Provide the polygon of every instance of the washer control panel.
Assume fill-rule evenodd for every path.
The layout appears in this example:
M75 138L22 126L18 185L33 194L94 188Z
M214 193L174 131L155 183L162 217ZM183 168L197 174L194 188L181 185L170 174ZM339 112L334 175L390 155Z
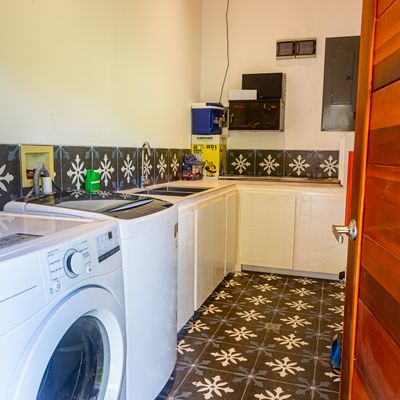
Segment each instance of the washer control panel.
M97 275L102 275L106 273L114 271L122 266L122 258L120 250L120 241L117 226L116 224L102 231L86 235L83 239L68 242L47 252L47 260L48 273L46 273L48 285L47 293L52 297L58 293L83 281L92 278Z
M66 249L64 248L57 248L49 252L48 253L47 257L50 275L52 280L63 278L67 275L70 278L74 278L83 273L85 269L90 272L91 268L91 264L89 248L87 240L83 240Z
M119 251L120 251L120 246L118 232L116 229L112 229L96 237L96 241L97 251L98 262L100 263Z

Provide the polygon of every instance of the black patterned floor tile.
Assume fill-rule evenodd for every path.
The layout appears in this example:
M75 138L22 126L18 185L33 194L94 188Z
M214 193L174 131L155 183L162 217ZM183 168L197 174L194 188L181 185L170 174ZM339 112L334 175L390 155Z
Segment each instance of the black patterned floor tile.
M309 330L318 330L319 326L319 319L316 315L287 312L282 312L282 311L274 314L272 322L277 324L281 324L281 328L288 331L292 331L297 332Z
M326 301L336 302L342 304L344 304L345 298L345 293L342 291L334 291L324 290L324 299L328 300Z
M344 303L340 304L338 304L334 302L326 302L326 301L322 303L321 314L323 315L327 315L334 319L343 320L344 314Z
M240 297L241 295L241 291L235 290L233 291L223 286L220 286L211 294L208 300L208 301L219 302L225 302L231 304L235 303Z
M175 392L185 379L189 372L188 368L183 368L181 365L177 364L175 368L168 381L158 396L155 400L171 400L171 394Z
M247 346L242 346L238 344L224 343L220 343L220 348L203 352L199 358L199 361L208 361L208 368L225 371L228 372L237 373L239 367L243 367L249 369L253 367L258 356L257 352L249 353L247 352L248 348Z
M332 368L329 361L325 360L318 360L317 362L315 378L315 384L318 385L323 384L327 390L338 392L340 383L340 372Z
M191 318L180 331L178 335L178 340L187 336L194 337L208 338L214 335L220 324L214 319L210 318L204 318L196 312L196 315Z
M333 335L337 334L342 333L343 329L343 321L340 319L334 318L333 319L331 315L326 314L321 320L320 325L320 330L323 331L331 331Z
M217 337L222 339L219 340L227 343L231 343L235 344L246 345L251 342L263 343L266 331L263 326L259 326L251 325L247 323L231 323L227 322L220 325L215 335Z
M268 355L263 354L258 357L257 362L254 367L256 372L266 371L265 377L271 380L279 381L285 384L289 383L294 384L300 384L299 378L307 379L311 381L314 376L314 366L317 361L312 358L308 360L301 355L289 353L273 352L272 354Z
M193 363L200 355L208 345L207 341L200 340L197 338L188 336L178 340L177 347L176 346L177 354L177 362L184 363Z
M172 380L172 389L164 391L157 399L204 399L209 398L236 399L267 399L272 398L302 399L337 399L337 388L334 375L330 374L330 347L336 329L340 327L342 302L336 296L341 290L323 290L331 281L306 282L308 278L296 282L297 277L284 276L254 273L229 274L179 333L177 371L180 377ZM215 391L220 387L220 395ZM308 294L307 290L317 292Z
M237 303L234 307L239 309L248 310L254 309L258 312L267 313L273 312L276 308L279 301L279 297L274 296L274 297L270 296L267 294L249 293L247 292L241 293Z
M279 312L297 312L303 314L309 314L314 315L319 314L320 306L319 300L316 304L315 301L310 301L309 299L285 297L279 304Z
M240 381L235 381L236 375L226 372L212 369L192 368L179 387L175 392L171 394L173 400L188 399L204 400L218 398L233 400L241 400L245 387Z
M266 323L271 322L274 315L274 311L269 311L269 312L261 310L257 310L253 307L254 308L248 307L233 307L227 316L227 320L241 324L246 324L251 325L260 326L264 327Z
M276 351L287 353L297 354L301 355L305 352L315 352L317 347L318 339L316 334L313 335L308 332L296 332L284 330L281 325L280 329L275 327L273 330L268 331L266 336L265 343L269 344L273 343L277 345Z
M259 380L255 382L251 381L246 387L246 391L243 397L243 400L257 399L262 400L277 400L281 399L290 400L311 399L310 395L307 397L299 396L297 393L299 389L299 386L268 380Z
M313 396L313 400L338 400L339 398L339 393L335 392L332 392L321 389L322 390L315 391Z
M303 288L315 290L322 290L323 287L325 282L321 279L318 279L306 277L289 277L286 284L292 288Z
M324 289L328 291L339 291L344 292L345 288L345 283L341 281L324 280Z

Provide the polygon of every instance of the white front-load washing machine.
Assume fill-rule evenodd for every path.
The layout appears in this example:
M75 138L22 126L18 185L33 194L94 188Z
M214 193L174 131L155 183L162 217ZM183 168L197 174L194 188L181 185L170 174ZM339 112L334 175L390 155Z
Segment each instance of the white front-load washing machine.
M122 400L122 389L125 372L125 351L126 347L122 261L118 225L110 221L87 221L75 219L27 216L0 213L0 382L0 400L51 400L74 399Z
M112 193L93 195L64 193L43 196L38 199L32 198L18 200L7 203L4 210L12 212L60 215L118 221L121 235L126 309L127 339L127 355L126 398L130 400L154 400L167 382L175 366L176 359L177 321L177 208L170 203L161 200L135 195Z

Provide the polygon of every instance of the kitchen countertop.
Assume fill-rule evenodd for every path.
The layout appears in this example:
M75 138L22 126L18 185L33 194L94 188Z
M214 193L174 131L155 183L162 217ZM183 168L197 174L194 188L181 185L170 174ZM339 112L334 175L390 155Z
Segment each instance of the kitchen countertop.
M131 189L120 191L123 193L135 194L144 190L150 190L166 186L183 187L209 188L209 190L195 193L185 197L166 195L156 195L150 194L147 196L161 199L175 204L179 204L179 206L190 205L193 201L197 201L214 194L218 194L223 191L235 190L237 187L245 189L277 189L287 191L296 191L306 193L310 193L321 192L329 194L345 195L346 191L338 182L334 183L331 180L329 184L321 180L303 179L290 178L292 179L255 179L251 176L246 179L230 179L221 179L217 180L211 179L206 179L194 181L175 181L149 186L145 188Z

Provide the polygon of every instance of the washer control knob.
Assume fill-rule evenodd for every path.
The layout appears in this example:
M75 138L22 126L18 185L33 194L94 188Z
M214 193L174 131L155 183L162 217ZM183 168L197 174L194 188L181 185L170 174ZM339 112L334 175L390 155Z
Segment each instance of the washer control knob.
M82 253L74 249L69 249L66 253L64 257L64 269L66 273L69 277L74 278L79 275L83 273L85 269L85 259Z

